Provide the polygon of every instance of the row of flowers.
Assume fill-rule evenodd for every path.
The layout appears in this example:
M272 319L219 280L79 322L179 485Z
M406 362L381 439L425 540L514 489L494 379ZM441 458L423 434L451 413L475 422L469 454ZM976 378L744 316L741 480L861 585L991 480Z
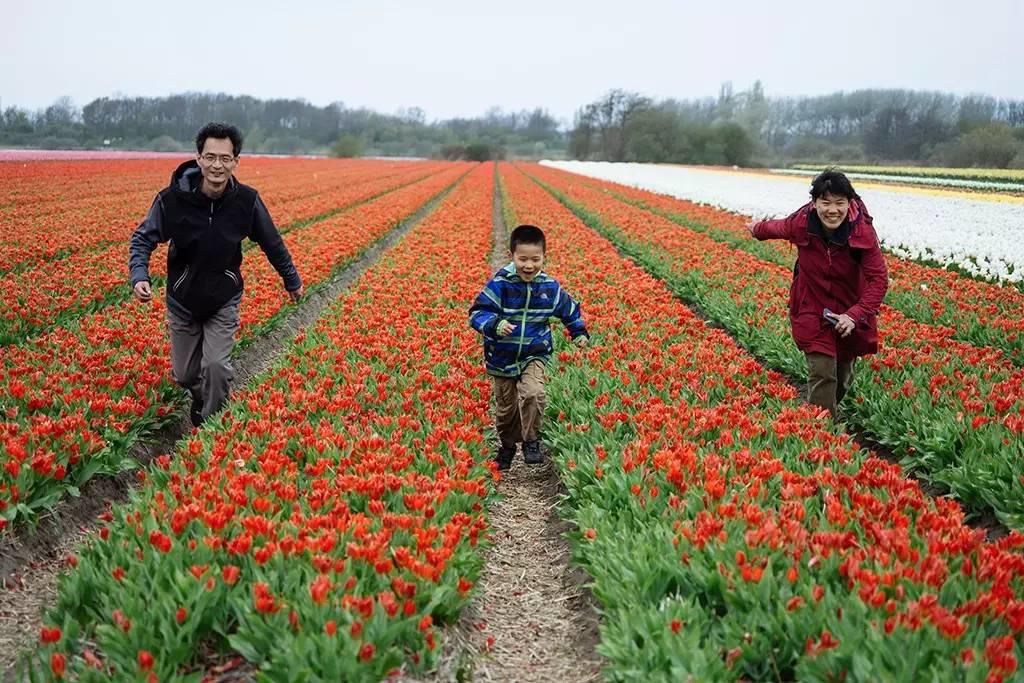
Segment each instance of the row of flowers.
M1024 365L1024 318L1019 313L1024 310L1024 292L1015 287L980 281L957 272L886 254L890 280L886 303L918 322L945 326L952 337L975 345L990 346L1004 352L1015 365ZM789 268L795 261L795 249L786 242L778 241L759 242L750 239L746 226L751 218L705 205L700 205L669 196L594 179L591 184L620 198L671 219L691 229L706 233L714 239L751 253L765 260Z
M109 244L124 243L147 210L158 190L165 187L175 164L166 160L108 160L100 161L6 163L0 165L5 182L0 191L0 220L4 226L0 248L0 273L83 251L92 251ZM279 223L283 225L330 210L331 205L316 206L322 197L343 188L353 179L380 173L381 166L397 169L417 166L416 162L382 162L367 160L334 160L250 158L244 157L238 169L238 178L263 190L263 197Z
M0 345L16 343L31 335L63 323L84 312L94 311L130 296L130 289L126 287L127 233L123 242L95 251L81 251L62 259L54 259L0 275ZM294 196L292 188L285 189L272 184L284 179L277 178L267 184L264 193L273 210L294 219L281 227L282 232L333 211L337 211L437 172L449 165L441 163L421 166L405 166L396 170L386 166L345 170L345 174L336 174L330 186L306 187L307 196ZM152 274L162 278L166 273L162 250L154 254ZM74 221L89 210L84 207L66 212L63 220Z
M169 352L164 329L165 306L160 291L148 306L125 300L19 345L0 348L0 529L16 517L30 517L55 504L66 493L76 494L83 483L98 473L111 474L136 465L128 456L129 446L173 416L185 395L170 380ZM339 269L353 262L360 254L462 176L470 166L455 163L443 171L320 222L288 231L284 239L309 290L323 284ZM261 256L250 256L245 265L246 290L241 309L241 340L243 344L272 328L289 306L278 275Z
M1024 181L1015 182L958 178L941 175L923 175L915 173L887 173L868 171L854 171L846 170L846 175L853 180L861 180L887 182L894 182L925 186L997 192L1002 191L1019 193L1024 192ZM819 167L815 169L772 169L772 173L788 175L796 175L813 177L822 171Z
M958 179L995 182L1015 183L1024 186L1024 169L966 168L935 167L893 166L855 166L843 166L844 170L854 173L900 177L912 176L916 177L942 179ZM794 169L820 172L820 167L803 164L795 164Z
M778 374L764 368L722 331L705 324L677 300L672 288L616 253L616 246L596 234L539 185L514 168L501 176L514 221L541 224L548 233L552 272L581 300L596 344L570 361L565 341L548 385L549 441L568 494L563 510L575 523L574 556L593 577L592 591L602 605L601 652L609 661L608 680L932 680L999 681L1017 676L1024 616L1024 537L1016 533L997 543L985 543L983 532L969 529L954 501L928 498L903 472L829 429Z
M377 680L400 670L421 670L435 663L438 626L454 620L478 573L487 526L484 511L492 489L482 436L488 421L489 384L479 361L479 344L465 321L465 304L487 276L493 165L478 167L424 220L329 309L312 332L293 341L284 359L249 389L237 395L220 418L188 438L173 457L162 457L130 502L103 516L106 523L71 563L30 664L38 678L81 680L197 680L224 655L241 655L268 680Z
M971 195L956 196L931 190L872 186L859 189L875 219L875 226L883 246L895 255L958 269L973 276L1024 285L1024 244L1019 240L1008 240L1006 235L1019 234L1022 226L1021 198L998 195L991 201ZM737 172L673 166L595 162L545 162L565 170L664 193L751 216L784 216L808 200L808 183L797 178L750 172Z
M884 305L879 322L880 353L865 359L848 405L848 420L897 452L903 464L926 478L947 487L970 509L991 510L1010 528L1024 529L1024 368L1017 367L996 350L953 340L945 329L916 322ZM791 340L786 301L792 276L790 268L775 265L580 183L572 174L536 166L529 172L558 190L571 208L664 280L681 296L700 305L704 312L775 369L799 378L807 376L804 357Z

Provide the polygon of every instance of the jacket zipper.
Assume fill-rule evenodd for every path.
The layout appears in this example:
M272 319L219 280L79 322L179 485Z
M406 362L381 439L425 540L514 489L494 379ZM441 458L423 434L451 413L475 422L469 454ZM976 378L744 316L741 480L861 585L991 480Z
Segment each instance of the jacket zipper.
M174 284L171 291L176 291L180 286L188 275L190 266L186 266L186 267L183 273Z
M527 318L531 296L531 290L530 283L527 281L527 292L526 301L522 318L520 338L519 345L517 351L516 362L518 363L521 357L522 350L525 340L525 331L527 322Z

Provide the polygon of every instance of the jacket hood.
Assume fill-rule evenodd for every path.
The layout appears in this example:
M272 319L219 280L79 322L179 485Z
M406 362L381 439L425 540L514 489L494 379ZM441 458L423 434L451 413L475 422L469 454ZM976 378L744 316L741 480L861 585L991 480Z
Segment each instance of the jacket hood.
M198 163L194 158L182 163L172 172L169 185L171 189L186 192L191 192L194 186L191 182L197 177L201 178L201 170Z

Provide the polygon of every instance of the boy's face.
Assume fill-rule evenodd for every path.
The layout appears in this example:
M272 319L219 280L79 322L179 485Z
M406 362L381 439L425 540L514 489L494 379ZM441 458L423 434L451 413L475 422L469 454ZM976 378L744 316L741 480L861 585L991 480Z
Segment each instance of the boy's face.
M519 243L510 254L518 275L526 282L531 282L542 269L544 261L544 248L539 244L525 244Z

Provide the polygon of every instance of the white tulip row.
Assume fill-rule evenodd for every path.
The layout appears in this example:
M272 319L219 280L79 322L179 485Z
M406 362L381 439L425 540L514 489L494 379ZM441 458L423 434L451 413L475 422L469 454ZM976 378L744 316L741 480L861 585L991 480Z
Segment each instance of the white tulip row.
M846 175L852 180L859 180L897 182L906 184L982 190L1020 192L1024 192L1024 183L1017 183L944 178L932 176L913 176L847 172ZM772 174L793 175L814 177L821 171L815 171L800 169L771 169Z
M1024 206L1018 203L930 195L899 188L870 188L858 190L874 219L874 225L884 248L901 257L955 265L975 275L1005 281L1024 281ZM809 181L803 178L664 165L598 162L544 161L545 165L721 208L751 217L778 217L787 215L809 200Z

